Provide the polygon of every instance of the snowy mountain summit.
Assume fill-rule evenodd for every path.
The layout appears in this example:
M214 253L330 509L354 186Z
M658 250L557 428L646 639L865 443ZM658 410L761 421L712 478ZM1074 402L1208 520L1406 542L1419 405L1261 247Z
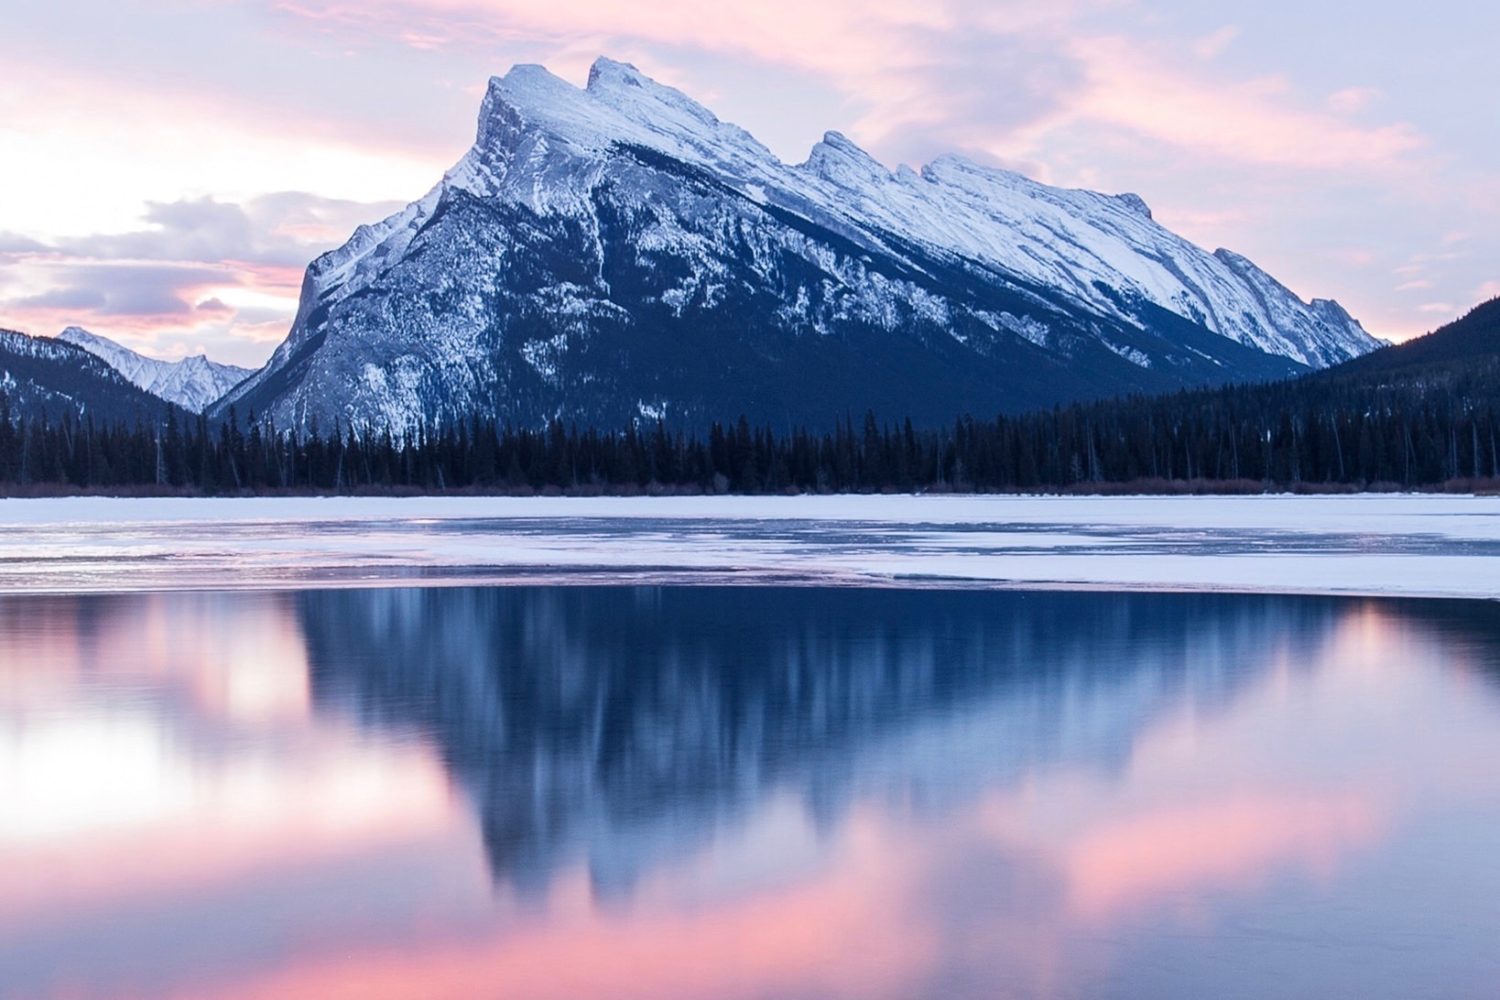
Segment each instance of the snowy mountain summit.
M201 354L176 361L167 361L142 355L109 339L74 326L62 331L56 339L82 348L99 358L137 387L194 413L201 413L253 371L211 361Z
M1246 259L1223 249L1210 254L1156 224L1142 198L1052 187L950 155L921 168L890 170L843 136L830 131L802 164L784 164L748 133L626 64L600 59L581 90L537 66L519 66L489 83L473 147L424 198L382 222L358 228L349 241L309 266L295 325L267 365L214 406L267 414L282 427L343 424L402 433L479 414L530 426L558 417L608 428L658 416L685 427L738 418L818 428L871 408L886 418L946 423L962 412L984 416L1082 398L1287 375L1344 361L1381 345L1333 301L1304 301Z

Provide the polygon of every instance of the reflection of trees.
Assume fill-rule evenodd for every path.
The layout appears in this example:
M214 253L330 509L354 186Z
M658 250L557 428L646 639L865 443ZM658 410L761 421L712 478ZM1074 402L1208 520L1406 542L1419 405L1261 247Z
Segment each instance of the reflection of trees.
M1273 658L1312 662L1297 653L1321 641L1346 605L1334 601L1242 597L731 588L577 588L319 591L299 597L319 707L358 714L366 723L418 733L431 741L477 805L496 877L542 885L560 861L607 842L613 862L594 858L596 876L625 883L673 838L687 838L745 810L773 786L799 791L819 815L837 812L864 750L956 717L974 720L990 740L984 759L937 763L1003 775L1048 759L1082 759L1109 767L1122 758L1140 727L1162 708L1187 703L1212 711Z
M1413 600L1380 602L1382 609L1393 614L1399 611L1399 618L1419 625L1442 641L1448 658L1471 665L1496 684L1500 686L1500 600Z

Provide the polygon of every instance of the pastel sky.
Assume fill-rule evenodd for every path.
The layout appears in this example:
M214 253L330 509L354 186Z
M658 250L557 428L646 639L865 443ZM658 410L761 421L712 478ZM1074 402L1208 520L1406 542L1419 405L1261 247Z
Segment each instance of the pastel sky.
M1425 332L1500 291L1500 138L1493 109L1500 90L1500 5L1472 0L1338 4L1275 0L1252 4L1172 0L754 0L631 0L11 0L0 18L0 325L48 334L74 323L167 358L204 350L222 360L259 365L286 333L307 261L430 188L469 145L485 80L517 62L539 62L580 85L596 55L628 60L749 129L786 160L800 162L824 130L840 129L892 166L955 151L1059 184L1142 194L1160 221L1210 249L1223 245L1248 255L1304 296L1337 297L1376 334L1398 339Z

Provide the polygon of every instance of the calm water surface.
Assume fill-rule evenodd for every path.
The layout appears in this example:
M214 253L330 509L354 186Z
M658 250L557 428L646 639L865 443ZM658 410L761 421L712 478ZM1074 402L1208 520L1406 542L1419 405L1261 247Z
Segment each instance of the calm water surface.
M352 998L621 997L1493 998L1500 995L1500 604L1244 597L851 590L594 587L0 598L0 997Z

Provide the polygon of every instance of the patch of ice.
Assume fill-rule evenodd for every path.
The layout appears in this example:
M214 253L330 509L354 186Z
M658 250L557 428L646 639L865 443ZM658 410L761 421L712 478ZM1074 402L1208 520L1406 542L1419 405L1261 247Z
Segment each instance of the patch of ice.
M418 574L423 583L644 581L1205 590L1500 598L1500 498L1367 495L1331 497L886 497L510 498L0 499L0 592L132 590L142 588L300 587L312 584L406 585Z

